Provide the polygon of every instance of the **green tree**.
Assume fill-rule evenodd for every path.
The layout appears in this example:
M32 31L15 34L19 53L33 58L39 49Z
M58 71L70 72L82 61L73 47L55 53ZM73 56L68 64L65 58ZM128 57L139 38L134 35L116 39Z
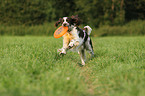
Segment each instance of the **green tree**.
M58 18L66 16L70 16L73 15L76 9L76 6L74 0L52 0L53 7L55 12L55 17L56 15L55 20L58 20Z
M1 16L0 22L2 23L11 24L9 25L16 24L24 24L28 25L37 24L41 24L46 21L50 21L54 18L52 18L53 14L52 4L49 3L51 3L50 1L40 0L4 0L0 1L0 7L1 5L0 10L1 10L0 13L0 18Z
M144 20L145 18L145 0L125 0L125 20L128 21L135 20L136 19L140 19Z

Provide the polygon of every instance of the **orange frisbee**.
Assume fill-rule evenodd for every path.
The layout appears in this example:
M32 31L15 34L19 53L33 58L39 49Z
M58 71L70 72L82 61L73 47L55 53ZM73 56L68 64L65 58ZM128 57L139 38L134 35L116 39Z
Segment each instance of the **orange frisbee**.
M68 28L69 27L65 27L61 26L54 32L54 37L56 38L60 38L61 37L67 32Z

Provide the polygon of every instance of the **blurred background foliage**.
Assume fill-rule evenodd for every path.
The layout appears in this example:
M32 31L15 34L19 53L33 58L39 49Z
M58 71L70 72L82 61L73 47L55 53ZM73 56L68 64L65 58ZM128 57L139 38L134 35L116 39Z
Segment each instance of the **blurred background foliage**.
M82 20L84 25L89 25L93 27L94 28L98 28L104 26L122 26L131 21L138 20L144 20L145 18L145 0L0 0L0 25L4 27L1 28L5 29L4 26L17 26L23 25L20 27L32 25L30 26L36 26L40 25L41 26L47 23L52 23L52 27L55 21L56 21L61 17L68 16L77 15L77 13ZM1 30L0 34L5 34Z

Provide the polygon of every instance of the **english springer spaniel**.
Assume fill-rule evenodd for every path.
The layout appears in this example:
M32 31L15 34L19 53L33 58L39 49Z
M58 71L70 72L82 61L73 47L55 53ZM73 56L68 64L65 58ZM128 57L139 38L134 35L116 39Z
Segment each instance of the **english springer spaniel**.
M84 27L84 29L79 28L78 26L79 26L81 22L78 16L77 15L75 16L71 16L71 18L67 17L60 18L55 24L56 28L59 24L62 24L62 26L68 26L68 30L67 33L66 32L63 36L63 47L60 49L58 49L58 52L61 52L58 54L67 54L65 53L69 50L73 50L78 51L79 54L81 58L82 64L83 65L85 65L86 56L85 55L85 50L87 50L91 55L92 58L94 55L92 43L91 38L89 36L92 30L91 27L87 26Z

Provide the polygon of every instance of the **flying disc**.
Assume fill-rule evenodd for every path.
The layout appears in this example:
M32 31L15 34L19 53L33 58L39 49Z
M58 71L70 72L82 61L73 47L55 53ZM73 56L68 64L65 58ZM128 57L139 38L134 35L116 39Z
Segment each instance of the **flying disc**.
M54 33L54 37L56 38L60 38L61 37L67 32L68 28L69 27L60 26Z

